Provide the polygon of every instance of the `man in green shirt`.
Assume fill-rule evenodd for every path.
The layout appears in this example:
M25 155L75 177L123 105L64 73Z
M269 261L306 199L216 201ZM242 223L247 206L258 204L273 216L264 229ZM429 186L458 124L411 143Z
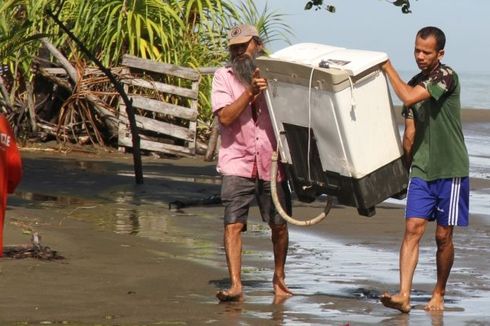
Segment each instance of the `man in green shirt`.
M457 74L449 67L440 62L444 55L445 35L438 27L423 27L417 34L414 53L416 62L421 71L407 83L403 82L389 60L382 67L395 92L404 104L405 128L403 143L406 161L410 169L410 180L407 197L405 232L400 251L400 288L399 293L392 295L385 293L380 300L386 306L407 313L411 310L410 299L413 277L419 255L419 244L429 221L437 221L435 236L437 247L436 261L437 265L437 281L430 300L424 308L431 311L444 309L444 298L446 285L454 259L454 249L452 237L454 225L467 226L469 217L469 159L463 136L460 115L460 86Z

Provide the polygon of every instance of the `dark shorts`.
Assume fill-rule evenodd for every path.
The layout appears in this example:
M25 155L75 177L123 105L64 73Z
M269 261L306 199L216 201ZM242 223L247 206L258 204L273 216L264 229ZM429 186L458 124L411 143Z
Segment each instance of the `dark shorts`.
M467 226L469 222L469 177L459 178L439 179L432 181L426 181L419 178L415 177L410 179L408 190L406 211L405 214L406 218L416 217L426 219L430 221L436 220L439 225L448 226Z
M234 176L223 176L221 194L221 198L222 202L225 207L224 216L224 225L228 224L241 223L245 225L243 232L245 231L248 217L249 207L255 198L258 205L263 221L270 224L279 225L287 223L277 212L273 203L271 195L270 182L257 179ZM277 190L279 199L285 211L291 214L291 197L287 182L278 183Z

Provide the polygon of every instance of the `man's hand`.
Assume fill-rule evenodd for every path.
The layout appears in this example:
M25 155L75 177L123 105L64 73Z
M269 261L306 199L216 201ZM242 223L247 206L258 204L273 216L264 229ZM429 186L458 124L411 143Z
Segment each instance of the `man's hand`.
M255 99L257 95L258 95L266 89L267 89L267 81L266 79L261 77L260 74L260 69L258 68L257 67L253 74L250 88L249 89Z
M391 67L392 67L391 61L388 58L388 60L384 62L381 66L381 68L383 72L387 72L387 70Z
M267 87L267 80L261 77L259 68L257 67L252 76L251 85L245 88L245 89L241 96L232 103L223 108L218 111L218 117L220 122L223 126L227 126L234 122L240 115L250 104L250 103L255 101L258 95L260 95Z
M394 67L389 60L381 64L382 71L386 74L391 84L393 89L398 97L402 102L405 106L409 107L419 102L430 98L431 96L427 90L423 87L419 85L413 87L404 82L400 77L398 73Z

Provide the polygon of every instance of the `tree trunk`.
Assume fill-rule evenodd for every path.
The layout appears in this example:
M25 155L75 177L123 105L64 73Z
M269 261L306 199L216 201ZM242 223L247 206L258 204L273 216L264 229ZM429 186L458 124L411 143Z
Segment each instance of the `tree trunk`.
M205 161L212 161L214 158L219 138L220 133L219 130L219 124L218 119L219 118L215 117L212 123L212 128L207 150L206 154L205 155Z
M6 111L13 111L13 108L11 102L10 104L10 99L9 94L4 84L2 77L0 75L0 92L3 98L3 106L4 104L7 109Z

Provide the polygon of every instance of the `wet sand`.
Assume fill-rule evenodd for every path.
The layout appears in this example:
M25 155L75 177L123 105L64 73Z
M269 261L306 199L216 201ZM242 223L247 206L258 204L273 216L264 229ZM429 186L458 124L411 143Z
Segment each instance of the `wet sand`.
M201 199L219 193L219 180L213 164L197 159L170 159L144 158L145 185L134 185L132 156L115 152L90 153L73 151L68 154L24 148L22 152L25 166L25 176L15 195L10 197L4 238L6 245L29 243L32 231L41 233L43 244L59 252L66 259L47 262L31 259L16 260L4 258L0 261L0 321L2 325L23 322L30 324L143 325L153 324L210 325L400 325L423 324L429 325L490 324L487 309L490 303L489 259L488 239L490 228L488 216L472 215L470 228L456 229L456 261L448 284L447 311L443 313L427 313L420 309L429 298L435 276L433 230L431 224L423 241L420 261L415 275L413 304L417 307L408 316L383 308L377 297L384 291L395 291L398 280L398 250L403 231L403 207L392 202L379 205L376 216L368 218L358 216L355 208L335 207L325 222L307 229L291 226L290 249L287 266L287 283L297 295L282 302L274 302L271 281L273 267L269 231L259 220L257 207L252 207L249 229L244 238L243 277L246 295L243 303L219 304L214 297L215 291L229 285L222 243L222 210L220 206L193 207L169 211L168 203L175 200ZM296 216L314 216L322 206L321 201L308 205L295 201L294 208ZM465 123L490 122L490 111L477 111L465 116ZM472 180L472 190L490 194L490 179Z

